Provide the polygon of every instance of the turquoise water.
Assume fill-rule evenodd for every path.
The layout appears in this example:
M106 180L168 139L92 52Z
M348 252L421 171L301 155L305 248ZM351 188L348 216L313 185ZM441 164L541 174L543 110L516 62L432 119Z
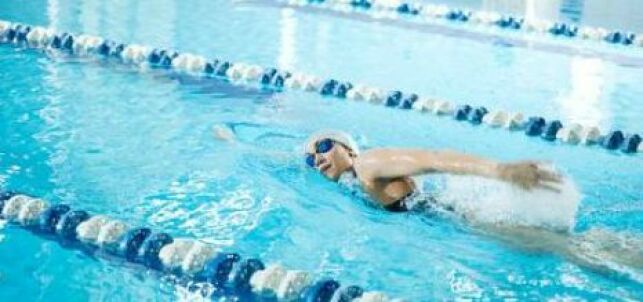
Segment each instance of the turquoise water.
M134 225L148 225L178 236L194 237L292 268L303 269L413 301L468 299L554 300L568 298L583 300L638 300L643 289L643 269L640 240L643 229L643 158L589 147L564 146L527 138L522 134L466 125L446 119L293 92L278 93L156 72L144 72L94 61L87 62L1 45L0 50L0 184L5 187L122 219ZM459 102L468 102L635 132L641 130L643 69L606 56L577 50L560 52L490 39L449 38L434 30L418 30L253 2L201 1L111 1L31 1L29 6L3 0L0 4L0 19L47 26L229 59L285 68L432 95ZM522 242L514 236L477 228L452 218L382 212L356 200L302 165L300 143L310 132L330 126L354 133L363 147L400 146L456 149L504 160L532 158L551 161L575 179L583 195L570 242L547 241L553 234L532 234ZM183 290L164 278L120 262L91 257L8 225L0 231L0 300L163 300L187 298ZM642 51L586 44L581 47L624 57L631 63L643 60ZM242 142L230 145L213 139L211 127L223 123L233 126Z

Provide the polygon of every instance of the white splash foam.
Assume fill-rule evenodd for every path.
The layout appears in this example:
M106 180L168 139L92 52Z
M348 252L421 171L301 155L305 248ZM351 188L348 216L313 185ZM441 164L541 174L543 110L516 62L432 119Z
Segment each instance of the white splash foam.
M570 231L574 226L577 209L581 196L572 180L565 177L559 187L560 193L539 189L527 191L510 184L496 180L477 177L461 176L446 176L444 182L444 189L439 193L438 201L442 204L451 206L457 212L473 222L492 224L515 225L551 229L557 231Z

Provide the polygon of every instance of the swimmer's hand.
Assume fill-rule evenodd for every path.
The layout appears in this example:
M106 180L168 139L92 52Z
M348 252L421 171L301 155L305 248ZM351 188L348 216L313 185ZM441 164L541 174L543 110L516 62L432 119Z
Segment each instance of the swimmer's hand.
M217 139L232 142L235 140L235 136L232 130L228 127L224 125L219 124L212 126L212 130L213 136Z
M519 162L498 164L497 169L498 178L502 180L513 184L526 190L537 189L544 189L556 192L561 192L556 186L561 183L561 176L554 172L542 168L543 164L538 162L528 161L523 161Z

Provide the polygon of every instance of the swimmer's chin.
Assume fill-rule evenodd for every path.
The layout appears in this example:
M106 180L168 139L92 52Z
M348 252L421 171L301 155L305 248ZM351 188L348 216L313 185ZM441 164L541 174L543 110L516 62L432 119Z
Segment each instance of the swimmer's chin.
M322 173L326 178L334 182L336 182L339 180L341 173L339 173L333 169L328 169L328 170Z

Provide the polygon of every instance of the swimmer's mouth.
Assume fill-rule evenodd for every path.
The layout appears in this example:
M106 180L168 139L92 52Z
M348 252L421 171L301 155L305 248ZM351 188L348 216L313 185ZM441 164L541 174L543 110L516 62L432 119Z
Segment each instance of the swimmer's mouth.
M319 166L319 171L323 173L327 171L331 166L331 164L329 163L325 164L323 164Z

